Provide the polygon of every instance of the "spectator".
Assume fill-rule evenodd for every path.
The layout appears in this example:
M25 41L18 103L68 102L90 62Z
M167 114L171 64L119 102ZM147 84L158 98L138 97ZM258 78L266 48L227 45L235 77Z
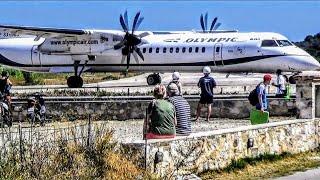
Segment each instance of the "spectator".
M198 121L200 116L200 113L202 105L207 105L207 116L206 120L209 121L211 113L211 105L213 102L213 88L217 87L216 86L216 83L214 79L213 78L209 76L211 72L211 71L210 67L206 66L203 69L204 76L199 79L198 86L199 87L201 88L201 95L200 100L197 107L197 111L196 120L194 121Z
M286 85L286 79L283 74L282 76L282 72L279 68L276 72L277 76L276 83L272 83L272 85L276 87L276 97L281 98L282 98L287 94Z
M154 139L171 138L175 137L175 125L176 123L174 106L171 103L164 99L166 95L166 89L164 85L160 84L155 86L153 94L154 94L155 99L151 102L150 103L147 110L147 115L146 119L144 123L144 130L145 138L148 139Z
M267 74L263 76L263 82L259 84L256 90L257 90L258 97L258 101L259 101L256 107L257 110L266 111L268 110L268 103L267 94L267 90L268 84L269 86L272 78L271 75Z
M175 83L177 85L178 89L178 93L180 93L177 95L182 95L182 86L180 80L180 73L178 72L174 72L172 75L172 81L168 84L168 88L170 84Z
M190 134L191 133L190 112L190 106L188 102L180 95L179 94L179 90L178 86L174 83L171 83L168 87L169 102L170 102L174 105L176 114L177 125L176 126L176 135L186 136Z
M2 95L7 102L9 106L10 108L11 106L11 97L10 92L12 85L12 83L9 78L9 73L7 71L3 71L2 74L2 78L0 80L0 91Z

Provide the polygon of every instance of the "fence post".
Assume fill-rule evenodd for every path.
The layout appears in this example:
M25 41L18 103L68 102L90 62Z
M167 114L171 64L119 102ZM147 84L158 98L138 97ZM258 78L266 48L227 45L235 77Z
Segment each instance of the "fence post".
M30 125L31 125L29 133L29 135L30 149L34 148L33 147L33 126L34 118L36 117L32 117Z
M144 151L145 150L144 154L144 158L145 162L144 161L145 170L147 170L147 140L146 136L147 132L148 120L148 108L146 108L145 115L145 122L144 127L145 125L144 129L143 136L145 140L145 147Z
M4 127L2 125L2 121L1 123L1 128L0 126L1 130L1 140L2 142L1 141L2 145L1 149L2 147L0 154L0 159L2 159L2 155L4 157L6 157L6 152L5 154L6 150L5 143L4 130L3 131Z
M22 132L21 122L19 119L19 132L18 130L19 134L19 150L20 156L21 170L24 168L24 162L23 155L24 157L23 147Z
M91 142L90 143L91 131L91 114L89 114L88 119L88 129L87 144L88 148L89 147Z

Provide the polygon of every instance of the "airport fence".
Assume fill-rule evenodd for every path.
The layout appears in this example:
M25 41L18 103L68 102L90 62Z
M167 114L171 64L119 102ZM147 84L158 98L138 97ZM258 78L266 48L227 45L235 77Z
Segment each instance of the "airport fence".
M81 122L53 123L43 126L43 127L37 124L28 124L20 122L11 127L6 127L0 128L0 163L7 158L14 159L21 168L26 168L26 166L30 166L30 162L34 166L33 162L37 162L48 163L50 154L54 151L60 151L64 144L68 144L72 143L78 146L92 148L94 142L97 138L101 137L107 133L112 133L106 126L106 122L93 122L94 118L90 115L88 115L86 120ZM35 166L41 166L40 164Z
M20 97L26 96L31 93L40 92L49 96L139 96L152 95L153 86L130 85L132 86L96 86L77 88L70 89L70 88L64 86L46 87L39 86L31 87L13 87L12 92L15 96ZM255 89L256 84L248 84L236 85L230 86L230 84L220 84L214 90L214 94L248 94L254 87ZM184 84L184 89L183 94L185 95L200 94L200 89L194 84ZM274 92L276 88L271 87L269 92ZM295 85L291 87L295 89Z

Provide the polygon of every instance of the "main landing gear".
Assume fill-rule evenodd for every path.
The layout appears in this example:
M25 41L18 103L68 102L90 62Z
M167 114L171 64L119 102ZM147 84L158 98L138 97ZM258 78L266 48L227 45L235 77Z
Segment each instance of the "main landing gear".
M88 62L89 61L85 61L85 63L82 67L82 68L79 73L78 75L78 69L80 62L81 61L75 61L74 64L74 70L75 74L74 76L70 76L67 80L67 84L69 88L81 88L83 85L83 78L82 80L81 75L84 69Z
M68 77L67 82L68 87L71 88L81 88L83 85L83 79L79 76L75 76L77 75Z
M161 75L160 77L159 73L152 73L154 74L150 74L147 78L147 84L150 85L155 85L161 83Z

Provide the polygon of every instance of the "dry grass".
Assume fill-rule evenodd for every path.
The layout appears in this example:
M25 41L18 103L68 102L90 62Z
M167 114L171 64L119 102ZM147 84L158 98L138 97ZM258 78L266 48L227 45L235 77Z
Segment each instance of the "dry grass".
M102 137L98 138L89 146L85 144L81 144L75 141L67 141L63 139L59 140L56 146L38 146L33 144L34 147L30 149L30 145L24 144L25 154L22 162L19 152L17 151L11 151L6 158L0 158L0 179L143 179L141 178L149 179L153 176L137 166L132 159L128 159L128 154L122 154L121 151L116 148L116 143L111 142L112 136L112 132L108 130Z
M281 158L277 158L273 160L269 160L255 161L252 163L248 164L242 168L238 169L236 168L230 171L230 167L222 170L205 172L200 175L202 179L224 179L222 180L231 179L263 179L282 176L292 174L297 171L303 171L320 166L320 151L316 150L318 151L313 151L291 155L285 156Z

